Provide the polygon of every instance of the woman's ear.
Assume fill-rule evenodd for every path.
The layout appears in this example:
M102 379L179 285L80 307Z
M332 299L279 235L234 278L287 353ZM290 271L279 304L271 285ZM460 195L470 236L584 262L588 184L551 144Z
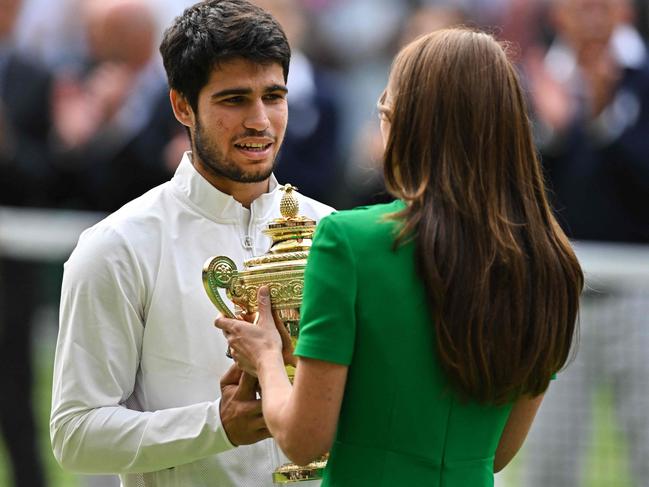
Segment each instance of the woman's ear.
M185 97L177 91L173 89L171 89L169 94L171 103L175 117L181 124L189 128L193 128L195 124L195 115L191 106Z

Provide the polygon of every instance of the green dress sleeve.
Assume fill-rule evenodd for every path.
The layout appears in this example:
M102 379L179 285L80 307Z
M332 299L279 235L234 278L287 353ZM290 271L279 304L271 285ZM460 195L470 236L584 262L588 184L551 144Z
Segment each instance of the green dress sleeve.
M351 363L354 347L356 327L356 294L357 279L354 258L344 227L336 218L337 215L331 215L322 220L318 225L307 263L305 274L304 294L301 310L300 332L295 355L346 365Z

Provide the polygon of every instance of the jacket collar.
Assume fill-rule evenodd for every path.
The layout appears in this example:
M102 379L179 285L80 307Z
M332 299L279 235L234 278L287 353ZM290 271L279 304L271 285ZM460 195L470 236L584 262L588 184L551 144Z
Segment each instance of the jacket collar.
M274 175L271 175L269 183L269 191L261 195L252 202L250 210L245 208L231 196L217 189L198 173L191 162L191 152L189 151L184 154L178 167L171 181L172 185L197 209L210 219L220 221L246 220L250 217L255 221L268 221L278 205L277 198L281 197L280 187Z

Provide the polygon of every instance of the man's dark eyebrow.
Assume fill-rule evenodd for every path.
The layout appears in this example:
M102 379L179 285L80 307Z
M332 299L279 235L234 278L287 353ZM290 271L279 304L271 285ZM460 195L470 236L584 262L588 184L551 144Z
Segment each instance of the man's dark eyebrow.
M252 89L248 88L229 88L212 94L211 97L213 99L221 98L229 96L235 96L248 95L252 93ZM266 93L279 92L287 93L288 91L287 87L282 85L272 85L265 88L264 91Z
M265 90L266 93L275 92L279 91L284 93L288 93L288 90L286 86L282 85L274 85L267 87Z
M225 97L228 96L247 95L253 92L250 88L230 88L217 92L213 93L211 96L212 99Z

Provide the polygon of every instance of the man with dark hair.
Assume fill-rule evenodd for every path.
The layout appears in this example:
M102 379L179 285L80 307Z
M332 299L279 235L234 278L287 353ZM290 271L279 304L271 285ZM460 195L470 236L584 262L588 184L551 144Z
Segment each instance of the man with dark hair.
M84 233L66 265L62 288L60 329L55 362L51 432L54 455L65 468L80 472L119 473L123 486L271 486L271 471L284 460L266 430L254 379L238 370L226 356L226 341L212 326L216 311L202 288L200 272L207 257L219 254L229 255L240 266L244 259L267 252L271 241L261 233L270 219L279 216L280 188L272 173L287 123L286 79L291 51L281 28L270 15L245 0L211 0L189 7L166 32L160 48L169 79L171 103L176 117L190 133L192 151L185 154L173 178L129 203ZM328 214L332 208L300 196L301 213L316 219Z

